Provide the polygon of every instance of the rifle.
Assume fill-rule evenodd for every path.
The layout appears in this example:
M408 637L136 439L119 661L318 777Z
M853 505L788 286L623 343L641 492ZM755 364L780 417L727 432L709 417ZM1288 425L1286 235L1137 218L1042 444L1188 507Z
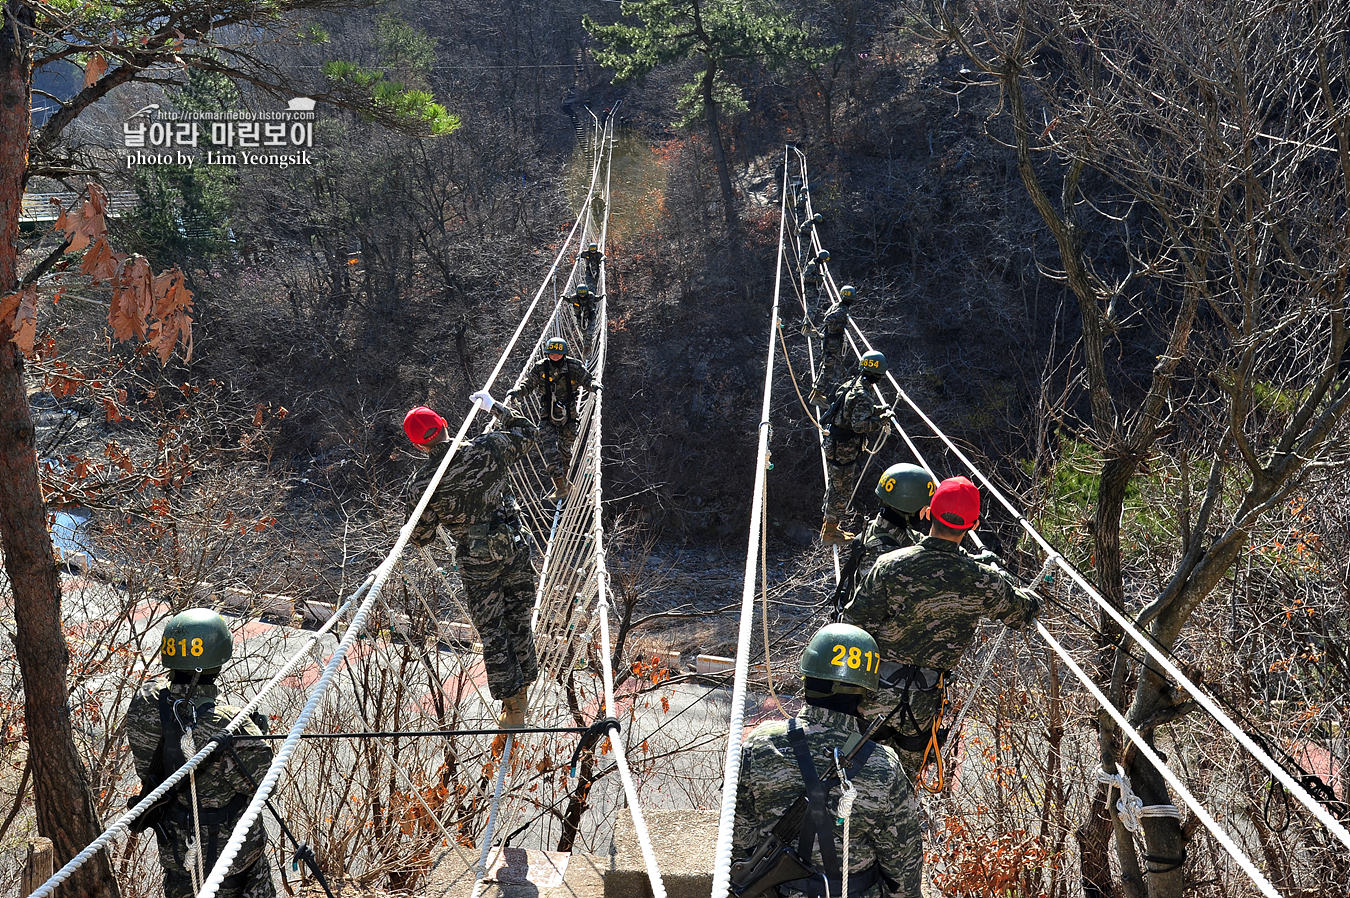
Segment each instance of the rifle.
M798 835L809 808L807 793L804 788L797 798L780 817L779 821L748 858L733 862L730 875L730 892L738 898L758 898L771 893L775 887L783 883L819 875L806 859L801 858L790 844ZM839 765L847 768L861 749L899 710L902 705L897 705L885 717L873 721L862 735L846 744L847 750ZM837 773L822 778L821 782L828 789L838 778Z

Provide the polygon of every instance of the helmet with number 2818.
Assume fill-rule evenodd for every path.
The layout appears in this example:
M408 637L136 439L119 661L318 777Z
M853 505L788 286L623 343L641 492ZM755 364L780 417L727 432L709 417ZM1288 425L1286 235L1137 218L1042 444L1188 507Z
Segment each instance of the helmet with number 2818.
M184 611L173 617L166 625L161 648L161 661L164 667L173 670L206 670L218 668L231 658L233 642L229 627L221 615L209 609L199 608Z

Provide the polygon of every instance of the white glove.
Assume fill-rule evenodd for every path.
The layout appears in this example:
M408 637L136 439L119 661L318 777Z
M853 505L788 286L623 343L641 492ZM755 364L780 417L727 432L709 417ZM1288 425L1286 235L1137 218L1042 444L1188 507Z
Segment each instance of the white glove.
M491 395L487 390L483 390L471 394L470 399L475 402L480 403L485 411L491 411L494 405L497 404Z

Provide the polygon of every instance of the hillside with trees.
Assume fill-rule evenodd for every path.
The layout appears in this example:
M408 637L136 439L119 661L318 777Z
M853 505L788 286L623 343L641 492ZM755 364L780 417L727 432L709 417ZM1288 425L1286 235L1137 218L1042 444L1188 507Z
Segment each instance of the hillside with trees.
M725 617L694 629L672 621L722 610L744 550L786 144L806 152L833 277L859 289L853 314L910 396L981 465L1082 572L1286 762L1326 781L1328 806L1345 821L1350 793L1350 524L1347 471L1350 110L1344 4L953 2L659 0L524 2L185 4L166 21L158 4L42 4L7 0L0 49L0 479L5 655L0 674L0 814L0 869L13 870L23 833L52 836L64 861L124 802L127 759L116 725L71 698L99 676L134 685L113 647L75 638L47 533L57 511L89 513L85 536L130 598L182 609L231 589L326 602L384 554L402 524L407 480L417 463L399 427L407 407L465 408L546 272L588 177L585 138L596 115L617 121L609 263L606 482L628 612L672 615L627 645L637 672L647 652L732 645ZM1148 818L1138 836L1126 831L1094 769L1121 763L1145 804L1166 804L1168 785L1029 639L999 664L979 716L983 748L1003 774L1032 783L1025 796L995 780L941 799L943 839L932 847L951 894L1142 896L1247 894L1194 819ZM1252 762L1215 745L1216 729L1098 610L1056 583L1042 615L1086 654L1093 678L1146 736L1225 802L1284 895L1341 895L1350 879L1345 853ZM817 435L785 370L777 380L768 507L775 586L805 606L775 611L773 647L787 668L834 586L818 531L822 488ZM204 112L281 109L296 95L318 98L310 165L126 165L123 125L149 105ZM408 788L371 813L381 841L347 872L368 889L415 890L425 869L407 865L395 810ZM1030 579L1042 560L1010 516L986 500L984 526L1011 567ZM78 193L62 225L19 226L23 193ZM799 302L785 293L781 332L798 388L808 384ZM858 491L857 522L872 514L871 478L909 453L891 436ZM131 849L84 873L80 894L115 895L114 865L133 866ZM935 439L918 440L940 477L965 472ZM106 216L100 196L128 200Z

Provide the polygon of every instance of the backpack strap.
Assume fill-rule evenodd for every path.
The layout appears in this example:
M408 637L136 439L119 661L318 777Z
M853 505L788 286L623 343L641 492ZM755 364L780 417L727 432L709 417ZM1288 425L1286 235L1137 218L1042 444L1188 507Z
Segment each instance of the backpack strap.
M808 796L808 813L803 821L797 849L799 857L810 863L813 849L818 841L822 872L829 885L816 879L792 881L783 885L811 896L829 895L838 896L842 885L842 863L835 845L833 812L829 805L830 792L837 779L831 776L828 783L821 781L811 756L806 733L795 718L789 722L788 737ZM879 865L874 863L868 871L850 878L849 896L863 895L879 878ZM848 769L850 780L860 772L876 748L876 743L868 740L856 754Z

